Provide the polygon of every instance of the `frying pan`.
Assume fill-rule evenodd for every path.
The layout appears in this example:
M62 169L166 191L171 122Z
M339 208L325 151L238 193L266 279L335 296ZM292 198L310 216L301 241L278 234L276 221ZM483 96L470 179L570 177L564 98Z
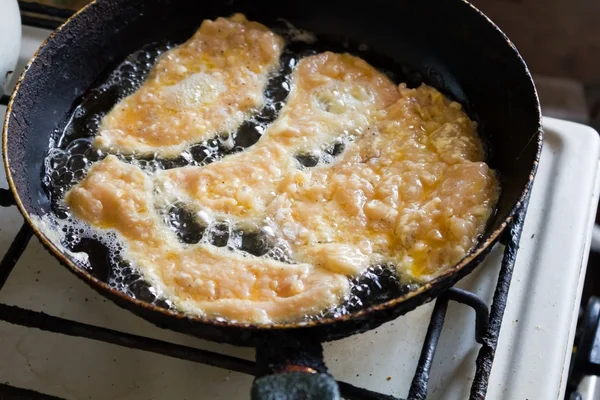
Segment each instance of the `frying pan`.
M43 44L22 75L9 103L3 131L3 154L8 180L19 209L45 247L66 267L102 295L156 325L215 341L257 347L257 361L267 376L256 380L252 396L259 398L292 393L290 388L299 388L319 398L336 398L337 388L326 372L320 356L320 342L337 339L374 328L433 299L475 268L491 249L523 203L532 184L542 147L541 115L536 91L527 67L511 42L487 17L464 0L374 0L363 2L305 0L301 2L242 1L146 0L97 0L72 17ZM367 45L374 52L398 61L400 78L414 85L423 81L464 105L469 115L479 123L479 132L487 147L487 162L500 176L502 191L497 207L480 241L464 259L429 283L401 296L343 316L323 318L309 322L256 325L218 321L186 315L133 298L110 287L91 271L83 268L58 245L42 232L31 217L50 213L50 201L42 183L42 169L53 131L64 126L66 118L85 92L130 54L149 43L167 40L179 43L190 37L204 19L230 15L240 11L251 19L269 25L282 18L321 37L340 38Z

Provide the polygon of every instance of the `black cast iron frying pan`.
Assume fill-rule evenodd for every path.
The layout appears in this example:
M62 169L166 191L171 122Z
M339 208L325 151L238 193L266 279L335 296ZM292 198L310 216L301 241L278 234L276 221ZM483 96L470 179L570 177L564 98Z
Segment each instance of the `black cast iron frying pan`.
M98 292L123 307L159 326L216 341L242 345L259 345L275 335L320 341L337 339L374 328L434 298L472 270L488 253L527 196L533 180L542 147L541 115L536 91L527 67L513 45L490 20L464 0L372 0L368 2L350 2L342 0L289 2L251 1L138 0L98 0L74 16L48 39L33 58L22 76L9 104L3 132L3 154L9 183L20 210L40 240L59 261ZM235 12L244 12L250 19L269 24L281 18L323 37L348 39L353 42L367 44L374 52L393 59L402 65L401 78L415 84L422 80L463 104L470 116L478 121L480 133L489 148L487 163L500 173L502 192L497 209L479 243L465 259L433 281L405 295L338 318L326 318L301 325L294 323L259 326L237 323L218 322L173 312L133 298L111 288L78 265L36 227L30 216L49 213L50 203L41 181L42 167L53 131L61 126L80 95L127 56L148 43L165 40L181 42L191 36L203 19L229 15Z

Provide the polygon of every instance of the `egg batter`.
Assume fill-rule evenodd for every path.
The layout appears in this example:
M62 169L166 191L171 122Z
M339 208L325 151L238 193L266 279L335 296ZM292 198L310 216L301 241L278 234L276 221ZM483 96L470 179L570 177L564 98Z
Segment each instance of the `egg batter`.
M500 188L495 175L482 160L483 153L474 124L463 112L459 104L448 101L436 89L423 85L413 90L401 85L399 89L400 99L377 117L375 123L353 142L348 144L339 159L333 163L299 171L268 211L266 218L277 227L282 227L281 233L293 246L297 259L347 274L357 273L370 265L387 262L394 264L400 273L418 281L427 280L447 267L456 264L476 242L496 204Z
M296 178L305 179L294 158L295 154L317 151L324 145L339 137L355 137L362 134L378 112L394 103L399 97L397 89L388 78L361 59L350 55L327 52L301 59L292 75L292 90L285 105L276 121L266 130L261 138L253 147L203 167L187 167L158 172L158 176L163 192L169 200L182 199L198 212L205 208L209 211L224 216L240 217L247 221L252 217L263 216L267 206Z
M98 228L117 230L126 245L126 255L136 262L148 281L176 304L179 309L191 313L255 323L263 323L292 319L317 313L328 306L339 302L348 289L347 277L307 264L290 264L222 249L209 244L202 244L186 247L178 241L175 234L165 227L154 210L152 179L138 168L120 161L114 156L109 156L91 167L87 177L67 194L66 199L75 215Z
M386 77L355 56L324 53L301 60L293 76L293 88L288 103L278 118L253 148L204 167L187 167L159 172L157 176L163 199L168 203L183 200L190 209L204 216L232 219L253 229L266 225L291 246L294 259L320 266L336 273L355 275L374 263L392 262L403 273L415 280L424 280L460 260L474 244L495 206L499 190L494 174L483 161L483 153L474 123L468 119L458 103L448 101L435 89L424 85L415 89L397 87ZM330 164L320 164L313 168L302 168L294 157L297 153L322 153L322 146L340 136L353 138L339 158Z
M111 156L91 167L87 177L67 194L66 201L77 217L99 228L117 230L126 245L125 256L135 262L147 279L185 312L258 323L294 320L340 303L349 290L348 278L377 263L391 262L405 278L424 282L455 263L475 244L495 206L500 189L494 173L483 161L483 152L475 127L457 103L450 101L433 88L423 85L415 89L398 86L358 57L327 52L302 59L294 70L290 95L279 116L253 147L202 167L186 167L159 172L154 178ZM289 250L295 265L206 244L183 246L159 219L154 205L165 206L182 200L205 224L224 219L254 229L266 226ZM323 157L315 167L303 167L295 157L301 154L323 155L325 147L342 137L346 149L337 157Z
M236 130L251 112L261 107L265 101L263 93L270 73L278 67L280 55L284 45L283 39L259 23L248 21L241 13L228 18L218 18L214 21L205 20L193 37L183 44L163 54L152 69L146 81L136 92L119 102L102 121L94 146L110 152L145 154L157 154L163 156L174 156L181 152L188 144L200 142L221 133L227 134Z

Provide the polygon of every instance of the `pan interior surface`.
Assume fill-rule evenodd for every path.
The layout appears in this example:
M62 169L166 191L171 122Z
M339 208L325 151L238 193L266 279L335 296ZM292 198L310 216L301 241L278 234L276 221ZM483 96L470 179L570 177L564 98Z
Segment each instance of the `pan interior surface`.
M35 216L65 212L54 207L51 200L54 190L65 190L60 185L48 186L42 175L49 142L59 139L75 107L90 96L90 89L100 87L112 71L132 54L144 54L148 66L162 49L184 41L197 29L201 21L240 12L270 27L285 26L283 19L297 27L314 33L321 39L316 46L305 46L299 42L287 57L300 56L318 50L351 52L390 74L394 81L414 86L423 82L433 86L452 99L464 105L469 116L479 123L479 129L488 151L487 163L500 174L502 192L497 208L480 243L465 260L432 283L414 292L389 278L383 283L394 286L394 291L384 290L387 297L372 297L373 302L361 305L359 315L367 315L371 309L380 314L380 322L407 311L433 296L433 288L441 289L449 286L470 270L495 240L529 187L540 150L540 114L534 87L525 65L507 39L477 11L464 1L373 2L370 9L339 1L279 5L269 2L216 2L200 4L192 1L158 0L150 1L132 0L128 1L104 0L91 5L62 28L45 46L31 65L14 97L4 131L5 160L22 212ZM154 297L151 288L132 272L124 274L119 279L127 282L132 296L142 301L133 301L104 284L111 274L112 262L102 247L92 243L84 244L94 261L91 270L82 270L68 253L52 244L42 232L35 231L59 258L105 295L149 319L166 318L163 323L170 327L188 325L193 318L172 319L174 314L165 310L170 304ZM108 93L94 106L110 108L123 93L112 93ZM338 321L339 328L329 328L323 331L332 337L348 334L343 321ZM127 91L139 84L138 76L130 75ZM355 329L365 329L349 323L354 314L348 314L345 326ZM387 306L379 304L387 300L396 311L383 311ZM77 232L69 232L73 244L78 243ZM220 333L215 333L221 340L232 341ZM252 144L251 128L249 138L242 146ZM314 324L332 321L324 318ZM100 121L86 120L86 125ZM90 149L80 148L82 155ZM273 93L284 98L286 93Z

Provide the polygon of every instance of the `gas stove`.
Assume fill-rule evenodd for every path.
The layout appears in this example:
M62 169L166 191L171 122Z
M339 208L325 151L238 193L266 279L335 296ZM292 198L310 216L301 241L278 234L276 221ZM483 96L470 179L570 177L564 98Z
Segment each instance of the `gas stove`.
M342 394L348 398L422 398L425 387L428 399L466 399L475 388L472 398L478 398L477 386L487 386L487 399L561 399L564 395L599 189L600 137L589 127L545 117L544 149L523 224L515 224L511 234L495 247L487 259L448 294L374 330L324 345L325 360L331 374L342 383ZM106 301L64 268L35 240L30 241L0 291L0 398L60 399L247 399L252 380L254 350L218 344L159 329ZM9 253L2 263L6 266L30 236L26 229L20 231L23 220L16 207L0 208L0 254ZM21 69L51 30L24 26L17 70ZM40 23L28 15L22 22L51 28L53 22ZM0 188L8 187L1 171ZM216 358L208 351L225 355ZM18 245L10 247L16 236Z

